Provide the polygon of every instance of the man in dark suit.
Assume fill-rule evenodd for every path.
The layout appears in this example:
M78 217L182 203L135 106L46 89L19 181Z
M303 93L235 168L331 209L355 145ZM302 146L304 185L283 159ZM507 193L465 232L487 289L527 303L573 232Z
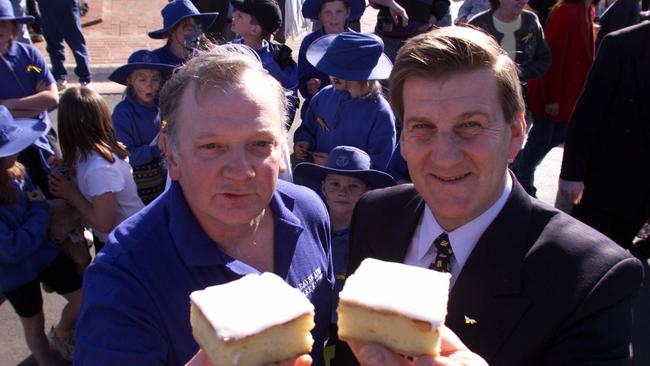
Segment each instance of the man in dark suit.
M650 215L650 21L611 33L605 37L582 94L573 113L564 150L559 189L566 200L576 203L572 211L573 216L598 230L625 248L629 248L635 236Z
M524 139L524 109L515 65L489 36L469 28L454 27L440 29L412 38L399 52L390 78L392 107L404 124L401 140L401 152L407 162L413 184L373 191L363 196L357 205L352 221L349 273L353 272L364 258L368 257L432 268L437 267L450 269L452 280L446 323L472 351L480 355L491 365L622 365L631 358L630 347L632 320L631 302L642 281L642 264L606 237L569 216L527 195L507 166L520 149ZM345 365L354 364L351 352L337 346L336 362ZM449 242L452 250L438 245L442 237Z
M599 19L599 28L596 40L596 48L600 47L603 39L606 35L617 30L625 28L639 23L641 14L640 13L641 10L639 1L635 0L616 0L613 4L608 7Z

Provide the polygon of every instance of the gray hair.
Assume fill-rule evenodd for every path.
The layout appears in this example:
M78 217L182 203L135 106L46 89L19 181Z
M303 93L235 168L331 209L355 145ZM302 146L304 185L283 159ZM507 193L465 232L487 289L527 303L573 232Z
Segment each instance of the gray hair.
M211 88L219 88L223 90L229 90L244 86L243 77L247 72L253 72L258 74L270 84L272 90L276 91L278 107L280 111L281 120L277 122L284 137L286 129L287 114L288 106L284 90L277 80L270 75L263 67L255 51L246 46L231 44L227 45L216 45L206 50L199 51L183 66L175 70L174 74L164 85L160 93L160 109L163 117L162 130L167 137L171 148L176 149L176 132L179 116L178 115L183 94L188 87L193 87L195 96L203 95L205 90ZM253 84L247 87L255 87Z

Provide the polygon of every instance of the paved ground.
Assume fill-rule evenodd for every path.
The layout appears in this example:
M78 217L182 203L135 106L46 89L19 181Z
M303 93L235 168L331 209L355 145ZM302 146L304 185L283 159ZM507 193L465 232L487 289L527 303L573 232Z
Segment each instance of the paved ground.
M124 63L131 52L143 48L153 49L160 46L163 42L149 39L145 32L160 28L161 24L160 10L168 0L89 0L91 11L84 21L97 23L84 28L90 51L91 62L95 76L95 89L104 96L112 109L119 100L123 88L119 85L106 81L106 76L117 65ZM0 297L0 323L2 327L0 334L0 366L27 365L36 365L25 344L19 320L8 303ZM650 327L650 283L646 283L637 300L636 311L635 347L638 356L633 365L640 366L650 366L650 338L647 331ZM556 148L546 158L537 171L536 180L539 189L538 194L542 200L551 204L554 202L562 148ZM56 322L64 302L59 295L44 294L44 306L47 328ZM371 31L374 24L375 11L369 7L362 19L362 30ZM296 58L301 39L292 39L287 42L294 50ZM69 365L71 364L57 357L56 365ZM46 54L43 42L36 45ZM73 59L68 49L67 58L71 63ZM461 2L451 3L456 9ZM56 111L52 116L56 121ZM646 262L646 271L650 269Z

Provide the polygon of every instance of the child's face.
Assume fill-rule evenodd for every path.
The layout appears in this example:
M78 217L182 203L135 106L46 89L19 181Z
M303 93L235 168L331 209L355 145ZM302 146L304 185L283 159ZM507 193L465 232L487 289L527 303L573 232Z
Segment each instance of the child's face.
M200 22L196 18L190 17L191 18L186 18L181 21L175 26L171 32L171 37L172 41L177 43L186 47L187 43L191 43L198 37L202 34L202 27Z
M347 19L350 14L350 11L346 4L342 1L335 0L326 2L321 7L319 15L319 19L323 25L326 34L336 33L340 33L344 31Z
M350 218L353 210L363 193L367 192L369 188L362 180L353 177L335 174L328 174L323 181L322 186L322 191L329 208L330 215L335 218Z
M15 29L16 27L13 20L0 20L0 50L4 51L8 49L10 43L15 37Z
M133 97L142 104L147 105L153 105L154 102L161 85L162 78L160 72L156 70L146 69L139 69L132 71L128 78L128 84L132 87L133 93Z
M257 34L258 25L252 23L252 17L250 14L242 12L238 10L234 10L232 17L232 21L231 30L235 33L242 37L244 37L252 35Z

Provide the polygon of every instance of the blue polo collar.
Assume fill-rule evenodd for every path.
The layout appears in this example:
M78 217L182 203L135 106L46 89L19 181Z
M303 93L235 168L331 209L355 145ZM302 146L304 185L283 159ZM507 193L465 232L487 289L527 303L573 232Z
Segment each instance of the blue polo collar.
M244 263L229 256L219 249L215 243L206 234L196 219L188 206L179 183L174 181L169 190L169 226L172 239L183 262L189 267L211 266L220 265L227 267L236 273L243 274L257 272L255 269ZM274 219L274 249L275 273L286 273L291 262L297 239L304 229L303 225L300 219L294 215L289 206L293 206L293 197L281 192L276 188L271 200L270 206Z
M18 54L18 41L14 41L16 40L12 41L7 53L8 56L17 56Z

